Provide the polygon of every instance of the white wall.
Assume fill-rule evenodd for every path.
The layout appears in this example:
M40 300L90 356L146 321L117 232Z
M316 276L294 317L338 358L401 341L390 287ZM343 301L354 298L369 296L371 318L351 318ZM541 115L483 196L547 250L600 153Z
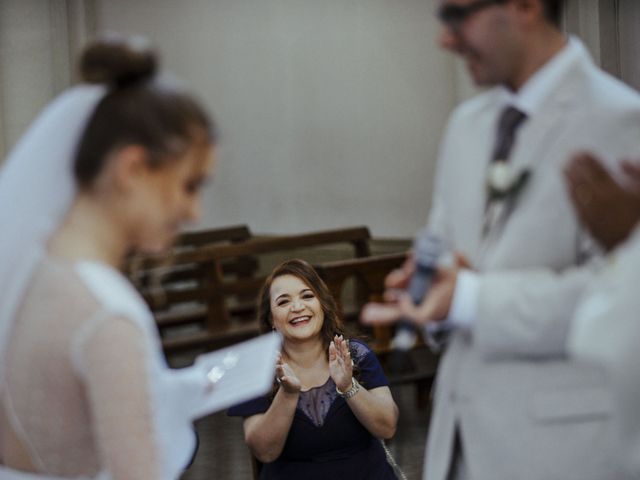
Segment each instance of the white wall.
M72 80L72 60L88 35L98 27L146 34L157 42L169 68L189 81L214 111L223 130L219 171L213 188L205 192L206 212L203 227L246 222L257 232L293 232L361 223L369 225L377 236L409 237L424 220L427 213L437 144L447 115L454 103L474 93L463 66L435 47L437 27L433 14L436 0L0 0L0 154L7 152L44 104ZM640 3L636 0L568 0L565 18L568 28L583 36L596 61L638 89L640 85L637 20L640 16Z
M640 2L637 0L619 0L618 18L625 20L618 23L618 27L620 55L620 74L622 79L636 89L640 89L640 30L638 27L640 24Z
M246 222L255 232L286 233L357 224L367 224L376 236L409 237L424 223L428 210L434 162L444 123L459 90L453 60L436 48L435 0L96 0L97 29L145 33L160 47L166 67L189 82L212 109L222 130L219 166L212 188L206 191L205 227Z
M39 111L54 96L53 53L51 49L42 47L51 45L51 36L52 30L50 4L39 0L24 0L20 2L12 1L0 1L0 145L4 148L14 144Z
M0 163L38 113L53 97L75 81L75 66L77 54L86 42L90 31L95 30L91 0L0 0Z

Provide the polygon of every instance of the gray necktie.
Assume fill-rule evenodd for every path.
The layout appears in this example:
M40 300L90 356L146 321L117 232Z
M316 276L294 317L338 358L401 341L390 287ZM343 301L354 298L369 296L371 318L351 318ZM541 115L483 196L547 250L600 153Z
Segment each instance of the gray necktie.
M524 113L512 106L507 106L501 113L497 126L496 139L492 156L492 165L496 165L497 162L506 163L509 159L510 153L513 146L517 129L527 117ZM482 234L485 238L489 231L498 224L503 222L509 212L510 208L504 201L497 201L487 198Z
M502 111L497 127L497 134L492 159L494 161L507 161L514 142L516 131L523 121L527 118L525 114L513 106L508 106Z

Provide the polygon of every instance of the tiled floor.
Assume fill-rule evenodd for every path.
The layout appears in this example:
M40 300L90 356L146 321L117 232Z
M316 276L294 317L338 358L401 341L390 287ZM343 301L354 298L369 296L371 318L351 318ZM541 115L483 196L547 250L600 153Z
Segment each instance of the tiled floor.
M198 421L197 426L201 443L196 459L189 471L184 475L183 480L223 480L227 479L252 480L251 464L248 451L243 442L242 419L228 417L222 412ZM423 455L428 419L428 409L416 407L416 388L414 384L405 384L392 387L393 396L400 409L400 418L396 436L389 444L389 449L409 480L419 480L421 476Z

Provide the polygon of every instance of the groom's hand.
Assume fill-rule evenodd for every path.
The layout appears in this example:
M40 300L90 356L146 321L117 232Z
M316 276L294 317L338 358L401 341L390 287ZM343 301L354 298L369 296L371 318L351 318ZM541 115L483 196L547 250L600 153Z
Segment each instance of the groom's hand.
M415 305L405 289L415 268L411 257L411 265L406 265L390 273L386 281L387 290L384 295L386 303L369 303L364 306L361 315L361 321L366 324L387 324L394 323L401 318L405 318L417 324L422 325L435 321L444 320L449 314L457 280L459 269L470 268L470 264L464 256L456 253L456 261L454 267L438 267L431 286L424 299L419 305ZM403 290L397 288L402 286Z
M593 238L607 250L612 250L625 241L631 232L640 220L640 164L626 161L621 164L627 180L625 187L617 182L598 158L588 153L580 153L571 159L565 170L565 177L569 194L578 217Z

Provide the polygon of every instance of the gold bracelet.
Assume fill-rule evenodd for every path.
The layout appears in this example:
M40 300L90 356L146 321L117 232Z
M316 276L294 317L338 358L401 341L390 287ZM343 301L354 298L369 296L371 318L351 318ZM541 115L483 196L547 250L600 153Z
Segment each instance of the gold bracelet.
M352 377L352 385L350 389L345 392L340 391L336 384L336 391L338 395L345 399L348 399L354 396L358 392L360 388L360 384L358 382L355 378L356 377Z

